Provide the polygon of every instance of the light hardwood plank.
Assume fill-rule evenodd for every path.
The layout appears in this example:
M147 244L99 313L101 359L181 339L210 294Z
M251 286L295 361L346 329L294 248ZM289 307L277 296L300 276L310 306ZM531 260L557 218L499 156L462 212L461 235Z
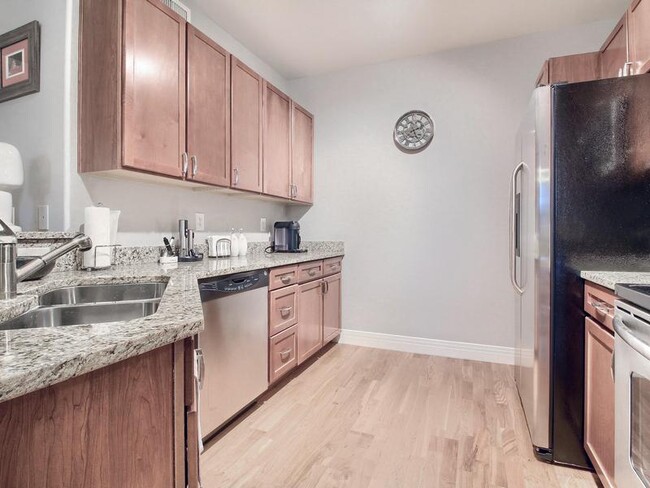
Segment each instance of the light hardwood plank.
M236 425L208 445L201 459L203 487L262 487L266 488L311 487L317 488L344 487L364 488L469 487L513 488L528 487L596 487L592 473L555 466L536 461L515 387L512 366L436 357L336 344L310 366L279 389Z

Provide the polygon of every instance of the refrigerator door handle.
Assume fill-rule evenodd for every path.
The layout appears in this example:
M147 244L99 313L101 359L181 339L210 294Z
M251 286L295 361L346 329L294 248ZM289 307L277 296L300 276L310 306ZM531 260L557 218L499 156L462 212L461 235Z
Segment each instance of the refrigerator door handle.
M515 222L517 217L516 200L516 180L519 172L524 168L525 164L522 160L515 168L512 174L510 189L510 216L509 229L510 237L509 241L510 247L510 259L509 263L510 267L510 279L514 289L520 294L523 294L524 290L522 289L517 281L516 272L516 247L517 237L516 233L519 229L515 229Z

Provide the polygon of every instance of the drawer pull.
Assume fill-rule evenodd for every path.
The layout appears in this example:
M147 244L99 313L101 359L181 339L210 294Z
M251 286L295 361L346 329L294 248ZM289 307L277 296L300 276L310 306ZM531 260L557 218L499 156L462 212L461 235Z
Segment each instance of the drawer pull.
M280 358L282 362L287 362L285 361L289 360L291 353L292 350L290 349L286 349L288 350L282 351L280 353Z
M308 270L308 275L311 277L316 276L317 273L315 268Z
M284 284L288 284L292 281L290 276L286 275L282 277L281 278L281 282Z
M293 308L294 307L290 306L288 307L284 307L279 309L281 314L282 318L286 318L289 317Z
M596 300L592 300L591 304L594 308L597 314L603 316L607 316L609 313L609 308L604 302Z

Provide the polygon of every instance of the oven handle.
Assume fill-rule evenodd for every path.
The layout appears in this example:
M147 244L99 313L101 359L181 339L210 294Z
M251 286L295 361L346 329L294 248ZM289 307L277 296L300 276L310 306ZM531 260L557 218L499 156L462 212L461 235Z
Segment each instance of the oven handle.
M630 315L621 316L621 315L617 313L614 318L614 328L617 335L629 346L650 361L650 346L636 337L633 332L642 328L647 328L649 324Z

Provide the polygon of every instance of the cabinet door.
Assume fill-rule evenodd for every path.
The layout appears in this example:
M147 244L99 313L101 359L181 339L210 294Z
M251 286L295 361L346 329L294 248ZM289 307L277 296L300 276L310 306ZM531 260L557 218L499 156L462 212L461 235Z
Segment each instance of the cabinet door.
M297 337L296 326L293 326L277 334L270 339L269 352L269 384L273 383L290 371L297 365L297 358L296 354L297 344Z
M186 108L185 102L186 22L177 14L157 0L125 0L124 7L123 161L123 166L154 173L181 177L182 157L186 147L186 132L185 128Z
M341 329L341 274L338 273L323 280L325 284L325 288L323 302L323 344L327 343L339 336Z
M625 64L628 60L628 36L627 13L619 22L601 48L600 63L600 78L612 78L620 76Z
M631 5L628 16L630 61L633 61L633 74L641 74L650 71L650 0L635 0Z
M298 321L298 363L299 365L319 350L322 345L322 326L323 296L322 291L323 283L321 279L313 282L307 283L299 286Z
M313 121L313 116L309 112L293 102L292 107L292 164L291 168L292 172L293 198L298 201L308 203L313 203L313 136L314 132Z
M263 193L286 198L291 198L290 186L291 150L291 102L290 98L265 81L264 84L263 159Z
M202 33L190 25L188 26L187 47L188 56L187 73L188 100L187 107L187 142L190 159L188 179L221 186L230 186L230 57L227 52Z
M614 487L614 425L615 391L611 368L614 343L614 337L594 321L587 317L585 321L585 407L584 446L603 485L607 487Z
M297 312L298 302L298 285L293 285L269 292L269 337L274 335L297 323L298 311Z
M231 169L231 184L233 188L257 192L262 192L262 87L263 83L261 77L233 56L231 62Z

